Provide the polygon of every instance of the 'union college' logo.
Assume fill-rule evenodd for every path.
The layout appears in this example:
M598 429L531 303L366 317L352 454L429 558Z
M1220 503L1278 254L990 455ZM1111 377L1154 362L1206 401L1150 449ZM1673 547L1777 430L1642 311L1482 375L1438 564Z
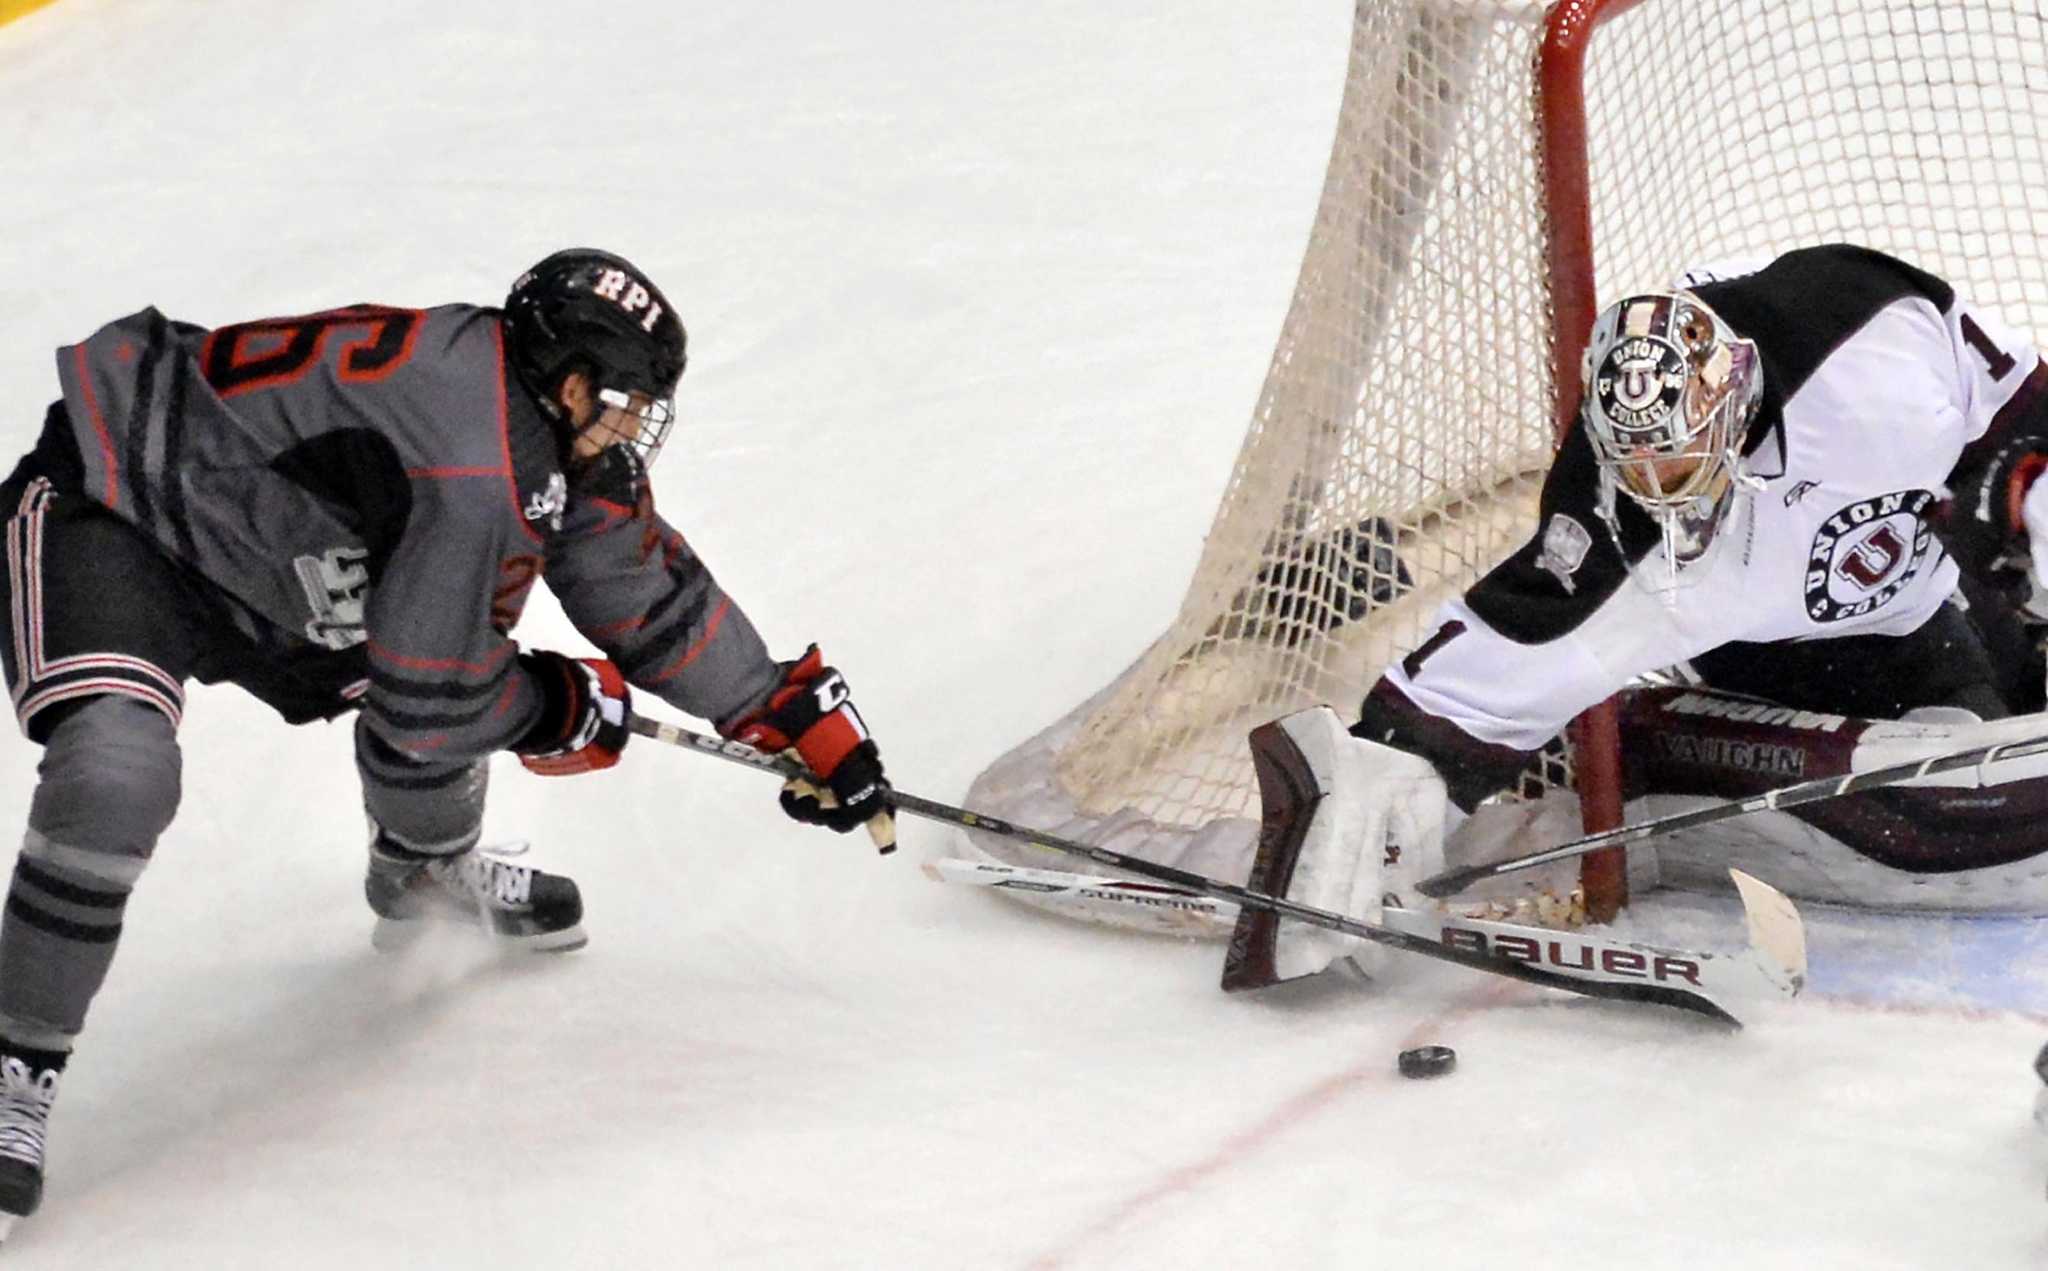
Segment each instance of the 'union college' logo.
M1916 576L1934 538L1923 513L1935 502L1935 494L1921 489L1887 494L1848 505L1827 519L1817 532L1809 553L1805 587L1806 608L1810 618L1820 623L1834 622L1866 614L1889 602Z
M1620 342L1607 354L1595 378L1594 389L1603 413L1618 429L1630 434L1653 433L1649 438L1631 436L1624 439L1626 444L1658 441L1678 406L1688 374L1684 358L1668 341L1637 335Z

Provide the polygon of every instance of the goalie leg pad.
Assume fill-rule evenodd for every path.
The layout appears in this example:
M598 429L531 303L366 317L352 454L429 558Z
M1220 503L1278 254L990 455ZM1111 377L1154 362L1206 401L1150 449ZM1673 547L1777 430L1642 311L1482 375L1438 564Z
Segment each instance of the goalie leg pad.
M1260 837L1247 882L1247 889L1375 922L1380 917L1383 896L1441 868L1447 797L1442 780L1425 759L1350 736L1333 710L1317 706L1258 727L1249 736L1261 793ZM1227 951L1222 986L1227 992L1257 988L1317 973L1347 955L1370 975L1384 950L1370 942L1247 907L1240 914Z

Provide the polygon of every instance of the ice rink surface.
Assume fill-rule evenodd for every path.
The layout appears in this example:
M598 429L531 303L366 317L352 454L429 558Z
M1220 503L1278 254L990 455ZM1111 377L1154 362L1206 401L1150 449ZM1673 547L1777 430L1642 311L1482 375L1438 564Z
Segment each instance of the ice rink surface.
M1730 1035L1655 1009L1591 1005L1428 965L1382 992L1341 985L1250 1001L1217 993L1218 949L1073 926L917 874L949 833L908 822L897 858L783 821L764 777L644 743L610 774L553 783L499 766L489 828L581 880L593 942L574 956L503 964L454 944L391 960L372 955L360 889L363 835L345 727L286 729L234 689L195 689L185 723L186 803L129 909L127 936L57 1104L47 1202L0 1256L24 1268L1140 1268L2009 1269L2048 1267L2048 1146L2027 1119L2048 1018L1951 989L1938 930L1842 949L1816 924L1814 966L1897 962L1919 994L1810 996ZM56 387L50 350L146 303L203 324L354 303L494 302L521 267L561 245L603 244L645 265L682 309L692 336L680 427L655 473L659 502L785 657L815 638L846 672L900 786L938 799L1124 667L1174 613L1270 355L1323 175L1351 16L1341 0L1032 5L621 0L574 19L563 5L483 0L65 0L0 30L0 440L25 450ZM38 753L20 739L0 748L0 821L23 823ZM1428 1084L1396 1077L1395 1052L1424 1040L1458 1048L1460 1071ZM525 643L582 647L543 600L518 630Z

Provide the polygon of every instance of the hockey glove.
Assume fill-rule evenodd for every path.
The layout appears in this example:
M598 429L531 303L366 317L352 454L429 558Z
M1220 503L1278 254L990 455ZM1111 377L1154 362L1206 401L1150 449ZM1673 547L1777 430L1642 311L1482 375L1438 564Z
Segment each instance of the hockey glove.
M630 736L626 725L630 704L630 691L620 671L611 661L602 659L573 659L551 651L521 652L519 663L535 680L545 700L540 718L513 749L526 769L545 776L576 775L614 766Z
M2043 595L2029 549L2027 504L2038 479L2048 468L2048 453L2042 438L2024 437L2007 444L1970 472L1960 472L1951 480L1956 494L1942 509L1937 523L1944 544L1963 570L2004 594L2032 622L2048 622L2048 596Z
M822 825L842 833L864 825L879 851L885 854L895 850L892 790L884 774L878 750L853 704L843 677L836 669L825 666L817 646L812 645L801 659L783 665L783 681L761 710L733 725L729 737L770 753L793 753L816 778L793 778L782 787L781 804L786 814L802 823Z

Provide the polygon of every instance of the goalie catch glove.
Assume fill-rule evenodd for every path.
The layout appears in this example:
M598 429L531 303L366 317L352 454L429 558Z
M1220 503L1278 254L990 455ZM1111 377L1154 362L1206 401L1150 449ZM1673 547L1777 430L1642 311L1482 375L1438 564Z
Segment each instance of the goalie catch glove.
M840 834L865 825L879 852L887 854L895 849L892 789L884 774L878 750L854 706L841 673L823 664L819 648L813 643L799 660L782 664L783 681L760 710L731 726L728 737L769 753L791 753L809 769L809 776L790 779L782 788L780 803L786 814L801 823L827 826Z
M574 659L551 651L521 652L518 662L534 679L544 701L541 717L512 748L527 769L543 776L574 775L608 768L616 764L631 734L626 727L631 693L618 667L606 659Z
M2048 438L2025 436L2007 443L1970 471L1960 471L1950 478L1955 494L1938 522L1944 545L1966 572L2004 594L2028 623L2048 623L2048 499L2048 484L2038 480L2048 468Z

